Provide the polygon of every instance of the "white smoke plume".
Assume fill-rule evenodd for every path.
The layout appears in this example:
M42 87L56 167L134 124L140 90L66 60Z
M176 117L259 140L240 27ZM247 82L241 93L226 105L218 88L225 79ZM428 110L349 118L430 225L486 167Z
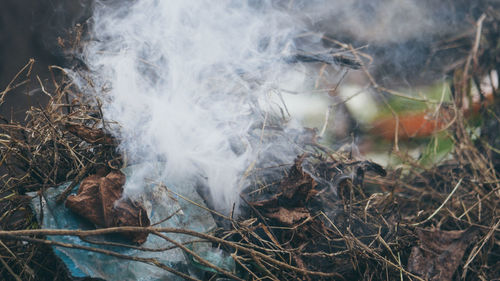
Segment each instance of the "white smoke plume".
M296 93L311 88L315 77L302 65L290 64L289 51L294 49L293 37L305 31L312 30L333 34L346 34L356 40L379 43L414 39L426 34L432 37L452 32L453 17L440 22L448 6L436 0L417 1L413 0L358 0L352 1L328 0L195 0L132 0L128 1L97 1L91 21L90 40L85 46L82 58L89 68L95 91L104 102L104 119L116 121L118 125L112 127L113 132L121 142L120 148L132 162L150 162L163 161L167 163L160 178L167 178L172 182L193 181L207 186L217 208L228 211L238 200L240 191L245 184L244 173L263 157L274 164L290 163L297 153L286 138L265 138L255 132L266 126L281 112L274 106L280 87ZM307 43L315 51L323 51L319 36ZM127 184L126 194L140 193L139 184ZM285 130L292 130L293 119L287 122ZM85 79L75 78L83 89Z
M416 40L427 39L433 36L448 36L464 30L468 24L463 20L468 7L475 5L471 1L457 0L452 1L444 0L353 0L349 1L335 0L294 0L290 10L298 17L309 23L310 29L318 30L331 35L335 34L344 37L349 37L354 41L362 41L366 44L382 44L402 42L409 40Z
M89 68L99 96L104 100L103 110L105 119L115 121L120 125L114 127L113 132L121 141L120 148L132 161L151 162L161 160L167 162L162 176L174 182L197 181L208 186L216 207L227 212L238 201L239 193L244 184L243 174L270 145L269 141L253 137L250 132L272 119L272 96L278 87L284 86L291 90L303 89L306 79L300 65L291 66L283 58L293 44L291 40L294 34L304 29L300 22L264 1L236 1L141 0L124 2L120 4L96 3L91 28L92 40L85 47L83 58ZM297 155L277 150L273 155L277 162L290 162ZM126 188L127 195L140 192L138 185L128 184Z

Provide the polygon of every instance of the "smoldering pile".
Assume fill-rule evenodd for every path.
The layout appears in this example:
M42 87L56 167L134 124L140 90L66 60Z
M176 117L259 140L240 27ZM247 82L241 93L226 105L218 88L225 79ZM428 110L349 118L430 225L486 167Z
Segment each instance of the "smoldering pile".
M275 280L375 280L409 279L414 280L494 279L499 275L498 250L498 158L493 144L499 142L495 132L498 127L498 100L481 111L487 124L481 138L473 141L459 104L448 104L456 109L449 127L457 146L452 159L435 167L422 167L408 159L409 169L385 170L377 164L357 158L354 146L348 145L336 152L319 143L315 131L294 127L283 128L278 115L260 113L261 121L247 125L254 131L253 140L265 142L264 137L285 139L293 148L286 161L273 159L275 146L269 145L269 154L261 152L258 157L270 157L269 161L260 162L257 157L246 163L243 175L247 180L245 185L230 187L236 197L241 196L240 212L221 213L171 191L167 194L175 202L210 212L217 220L217 228L204 232L181 228L157 227L158 223L173 219L181 211L175 210L160 220L151 220L150 225L141 220L144 206L137 207L136 224L112 224L114 211L125 208L113 202L95 208L111 208L110 217L102 222L91 221L104 228L85 230L30 230L36 223L29 210L27 191L36 191L39 202L51 202L49 188L70 182L64 189L70 192L85 179L94 192L89 197L102 199L106 179L123 179L119 170L157 154L155 140L133 150L124 149L124 138L143 133L129 128L116 133L122 125L107 117L101 96L84 94L80 83L77 88L74 83L75 72L64 76L64 70L54 67L53 91L43 89L50 98L49 105L31 108L24 123L16 123L4 117L2 126L2 167L9 171L3 178L1 207L6 211L2 219L2 259L2 277L7 280L69 279L61 271L48 269L62 268L61 262L43 252L49 250L35 245L52 245L58 251L77 248L90 256L96 253L138 263L144 263L187 279L209 279L227 277L238 280L270 279ZM469 40L467 56L457 63L453 83L456 102L469 97L468 83L498 67L497 44L498 16L491 11L484 17L477 17L476 30L484 42L474 49L476 36L459 39ZM177 249L186 255L196 270L181 268L163 259L123 254L118 248L154 253ZM168 241L169 247L149 248L121 240L101 240L99 235L106 234L113 237L118 233L141 238L146 234ZM193 246L202 242L227 254L234 267L200 254ZM1 95L7 95L10 88L23 83L23 77L31 78L31 61ZM227 148L233 153L229 159L217 157L213 161L229 161L244 155L245 147L231 145ZM356 67L367 68L355 49L348 49ZM54 239L63 236L87 241L91 246ZM52 212L50 207L41 208L40 222ZM305 60L324 60L324 54L307 55ZM197 171L189 171L188 177L200 174L197 166L186 165ZM187 236L193 240L174 240L175 233ZM140 115L140 109L152 109L141 104L131 110ZM151 120L139 118L134 125L148 124ZM110 91L98 82L93 90ZM205 200L218 203L211 198L216 192L206 194ZM127 198L140 199L135 189ZM148 177L151 170L145 169L139 177ZM150 180L160 182L168 177L162 176ZM168 184L157 183L159 189L168 188ZM163 162L164 157L153 157L154 161ZM120 192L126 192L124 186L115 186ZM208 182L202 179L199 186L206 186ZM203 172L213 172L204 165ZM162 83L150 77L153 84ZM138 152L149 152L145 157ZM129 206L138 206L133 200ZM376 91L382 88L371 85ZM305 59L300 54L294 58Z

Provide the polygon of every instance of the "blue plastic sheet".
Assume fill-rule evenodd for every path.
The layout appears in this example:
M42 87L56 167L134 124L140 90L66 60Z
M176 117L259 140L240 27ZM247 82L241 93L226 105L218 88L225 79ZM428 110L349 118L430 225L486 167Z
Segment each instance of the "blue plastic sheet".
M162 170L162 165L158 164L132 166L122 170L127 177L127 182L137 187L139 191L137 199L142 201L145 206L152 224L159 222L172 215L172 217L156 226L179 228L207 233L215 229L216 225L211 212L198 206L205 206L204 202L197 192L193 184L187 183L174 183L162 180L162 184L156 183L134 173L153 176ZM54 246L54 252L66 265L73 277L88 277L101 278L107 280L140 280L144 281L163 280L184 280L177 276L153 265L124 259L90 251ZM62 204L56 204L56 198L69 184L64 184L58 187L47 189L41 199L33 193L32 205L42 229L60 229L77 230L96 229L93 225L73 213ZM115 246L92 244L74 236L48 236L47 238L54 241L104 249L131 256L157 259L158 261L179 271L195 276L199 274L204 268L181 250L177 248L159 252L151 252ZM218 266L230 271L234 271L235 264L231 257L222 251L211 247L209 243L196 242L189 245L197 254ZM165 248L173 245L158 237L150 234L146 242L140 246L147 248ZM129 243L116 235L86 238L91 240L125 243ZM182 243L199 239L180 234L166 234L170 238ZM72 191L76 193L78 186Z

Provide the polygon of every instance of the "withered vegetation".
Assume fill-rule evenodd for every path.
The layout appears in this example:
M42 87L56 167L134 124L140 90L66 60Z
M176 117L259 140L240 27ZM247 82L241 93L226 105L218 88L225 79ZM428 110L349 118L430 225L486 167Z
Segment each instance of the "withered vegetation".
M29 205L28 191L36 191L40 199L47 188L70 181L69 191L88 176L118 169L127 164L116 150L118 141L106 132L109 120L103 120L99 100L82 95L58 67L49 68L54 73L50 92L40 81L42 92L50 97L48 104L30 108L23 123L0 117L0 168L2 172L0 194L0 275L2 280L69 280L64 268L51 251L51 246L79 248L151 264L189 279L194 279L156 260L129 256L96 248L61 243L45 239L47 235L74 235L86 237L98 234L124 232L157 235L219 273L207 273L205 278L210 281L216 275L243 280L497 280L500 275L500 150L500 101L495 91L493 102L480 108L483 125L480 137L472 138L462 102L470 97L471 82L480 87L480 78L495 69L500 74L499 15L494 9L477 19L475 32L457 40L469 42L467 55L453 67L453 102L441 105L451 109L449 123L446 128L455 145L451 159L431 167L424 167L408 157L406 170L396 169L385 170L375 163L352 158L349 152L330 151L319 144L311 143L313 153L300 155L288 166L274 168L274 180L262 180L242 194L242 214L238 217L227 217L214 212L226 224L213 233L204 234L182 229L158 228L154 226L130 226L102 228L91 231L39 229ZM228 272L206 261L184 245L169 239L167 233L181 233L210 242L231 254L237 265L237 272ZM37 80L31 69L34 62L30 61L0 95L0 104L12 88L25 86L27 80ZM385 94L399 94L379 86L372 78L372 89ZM397 128L394 138L394 153L399 155ZM61 203L67 197L67 192L60 197ZM122 245L126 247L142 249L135 245Z

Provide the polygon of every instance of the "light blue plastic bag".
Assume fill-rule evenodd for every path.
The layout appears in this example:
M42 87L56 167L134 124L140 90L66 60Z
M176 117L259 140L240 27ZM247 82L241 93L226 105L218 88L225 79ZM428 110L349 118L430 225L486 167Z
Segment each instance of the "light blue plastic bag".
M121 171L127 176L127 184L133 184L138 190L136 199L141 200L147 210L152 225L174 214L171 218L161 223L156 227L166 227L179 228L207 233L215 229L216 225L210 212L191 203L176 195L176 193L202 206L206 205L197 192L193 184L187 183L170 183L163 180L161 185L146 179L155 177L163 167L160 163L129 166ZM54 246L54 252L66 265L73 277L89 277L100 278L111 281L140 280L144 281L163 280L184 280L178 276L152 265L140 262L128 260L88 251ZM56 203L56 198L70 183L54 188L50 188L46 190L40 204L39 197L34 193L28 195L33 197L32 206L36 213L42 229L60 229L77 230L96 229L93 225L69 210L64 205ZM160 252L150 252L122 247L91 244L73 236L49 236L46 238L55 241L93 247L112 251L125 255L148 258L154 258L162 263L186 274L197 275L202 267L197 264L181 250L177 248ZM212 248L209 243L196 242L190 246L197 254L218 266L234 272L235 264L233 259L222 251ZM150 234L146 242L140 246L147 248L165 248L173 245L161 238ZM187 235L177 234L166 234L177 242L183 243L198 239ZM93 241L97 240L127 243L119 237L102 236L89 238ZM79 186L76 186L73 191L75 194ZM43 220L40 219L43 211Z

